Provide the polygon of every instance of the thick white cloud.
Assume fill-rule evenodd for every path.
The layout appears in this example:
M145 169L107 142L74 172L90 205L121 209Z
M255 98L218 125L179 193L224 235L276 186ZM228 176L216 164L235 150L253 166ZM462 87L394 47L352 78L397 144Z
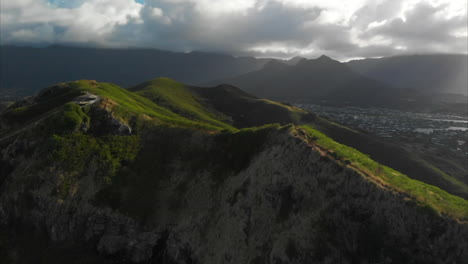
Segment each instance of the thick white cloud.
M0 1L1 31L1 41L4 43L20 43L24 42L41 43L105 43L110 34L114 31L116 27L127 24L131 21L138 21L142 5L132 0L88 0L84 2L76 8L59 8L51 4L45 0L15 0L13 1ZM47 34L43 34L46 28Z
M451 52L455 51L462 52L466 52L467 46L467 35L462 33L464 29L466 33L467 21L467 14L447 15L449 4L442 4L438 6L434 6L428 3L420 2L403 12L401 17L398 17L377 25L362 33L363 38L379 36L388 39L393 47L398 47L402 50L413 53L430 52Z
M383 56L408 52L442 52L467 53L467 8L465 0L359 0L349 1L325 0L146 0L144 6L132 0L77 0L67 8L41 0L1 1L1 42L6 43L42 44L57 43L84 43L105 46L123 46L150 47L180 51L198 50L224 52L239 55L290 57L297 55L313 57L323 53L341 59L356 57Z

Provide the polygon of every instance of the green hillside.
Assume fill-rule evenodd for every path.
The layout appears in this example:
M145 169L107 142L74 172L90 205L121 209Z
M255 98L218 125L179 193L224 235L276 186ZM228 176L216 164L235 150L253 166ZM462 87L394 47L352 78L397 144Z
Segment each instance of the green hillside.
M0 221L0 262L7 263L16 258L24 262L63 263L70 259L69 252L76 252L76 263L113 263L117 260L123 263L218 263L229 253L234 263L268 263L271 254L294 251L301 257L295 263L338 263L345 258L360 263L381 263L390 259L398 263L425 263L432 258L455 263L466 256L463 249L467 242L468 201L447 191L463 193L463 188L451 190L438 169L412 159L399 149L295 107L254 97L233 86L223 85L209 88L193 87L161 77L126 90L113 84L84 80L60 84L44 89L39 95L11 105L0 114L0 214L5 220ZM394 164L416 168L417 173L428 173L432 178L425 182L416 180L414 175L393 168L383 156L378 155L379 149L406 158ZM437 181L439 187L431 185L430 181Z
M99 83L95 81L82 80L73 82L60 84L43 90L32 103L24 102L12 105L2 116L2 120L7 124L13 126L20 126L26 123L35 121L42 116L53 111L71 101L78 96L86 93L90 93L106 99L105 101L106 107L110 107L115 115L123 121L128 123L132 118L136 118L138 122L149 121L156 123L186 127L190 127L211 130L221 130L227 126L219 122L218 126L205 122L200 122L197 120L191 120L155 103L144 97L110 83Z
M450 194L434 186L412 179L405 175L391 168L382 165L376 162L366 155L351 147L338 143L309 125L302 126L310 137L310 142L317 145L324 152L335 159L343 165L357 170L366 178L385 188L389 186L391 190L407 194L409 198L417 200L420 206L428 208L438 213L445 214L461 220L468 220L468 201L456 196Z
M317 130L331 138L335 141L358 150L368 155L374 160L383 165L390 167L407 175L414 179L436 186L452 194L468 199L468 186L456 177L464 177L468 172L459 166L445 166L452 169L449 171L444 171L437 167L440 164L451 162L444 157L420 156L394 144L389 143L369 134L363 133L332 122L322 118L316 118L312 123ZM432 161L437 159L437 162Z
M200 103L201 98L198 98L196 94L192 93L186 85L167 78L161 78L143 83L129 90L132 91L139 95L148 99L155 103L180 115L185 117L212 125L228 129L234 129L233 127L223 122L222 115L213 111Z
M254 97L232 86L222 86L211 88L190 87L167 78L160 78L143 83L128 90L119 87L113 84L84 80L56 85L42 91L37 97L33 103L19 103L10 107L1 117L4 122L11 124L15 127L38 120L52 113L57 115L47 121L53 122L55 127L54 131L64 130L75 127L90 117L85 113L88 106L83 108L76 107L76 103L68 103L81 94L91 93L104 99L100 102L105 108L109 108L116 117L126 124L133 122L133 126L140 126L145 123L156 125L160 125L199 129L212 132L216 131L227 130L237 133L238 129L254 124L258 126L271 123L281 123L310 124L305 127L308 132L321 139L322 147L339 154L341 158L355 161L353 157L358 157L359 170L365 169L375 174L377 167L385 177L387 183L404 192L408 192L419 200L442 212L462 218L466 218L466 212L460 209L467 205L465 200L450 195L432 186L417 181L411 180L405 176L391 177L391 175L402 174L379 164L356 150L337 143L320 132L330 133L334 137L338 132L342 138L347 134L355 132L347 128L341 127L313 115L301 109L271 101ZM437 168L432 167L428 172L433 174L437 172ZM356 135L348 140L359 139ZM461 186L463 193L467 186Z
M159 78L141 84L129 89L141 96L151 100L153 102L189 119L194 120L229 129L254 126L258 126L269 123L299 123L304 121L313 119L313 115L301 109L272 101L264 99L260 99L246 93L235 87L227 85L222 85L209 88L188 86L167 78Z

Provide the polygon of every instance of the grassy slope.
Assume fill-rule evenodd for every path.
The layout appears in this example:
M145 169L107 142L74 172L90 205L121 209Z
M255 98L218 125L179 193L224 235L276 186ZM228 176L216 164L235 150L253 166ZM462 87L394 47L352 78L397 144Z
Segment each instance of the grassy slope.
M328 151L330 155L339 161L359 171L368 176L374 177L378 177L378 182L382 181L399 191L406 193L417 200L423 206L428 206L438 212L462 220L468 220L468 201L456 196L450 194L434 186L412 179L401 173L391 168L382 165L376 162L366 155L353 148L338 143L333 140L309 125L301 126L312 138L313 143L317 144L322 149Z
M188 118L227 129L233 129L235 128L223 122L223 117L201 104L197 95L191 92L186 85L167 78L159 78L144 83L130 89L130 90L143 97L148 99L181 115Z
M233 130L242 127L258 126L268 123L294 123L298 124L304 116L310 115L305 110L264 99L259 99L248 94L235 87L223 85L211 88L191 87L167 78L158 78L138 85L130 89L132 91L144 97L185 117L228 129Z
M244 92L238 88L228 85L219 85L219 86L208 88L190 87L191 91L196 94L203 100L203 104L208 106L216 112L220 112L231 119L232 124L238 128L242 128L255 126L259 126L270 123L277 123L286 124L291 123L298 124L306 120L311 121L316 116L296 107L291 106L264 99L260 99Z
M105 83L95 83L88 81L81 81L73 83L83 92L87 91L102 97L106 97L114 101L118 104L115 110L117 114L125 119L127 119L136 114L140 115L144 115L163 123L186 127L193 127L211 130L220 130L222 127L203 122L199 122L196 120L191 120L173 112L170 110L157 104L146 98L135 93L119 87L113 84Z
M158 79L155 86L146 91L134 92L123 89L115 85L106 83L99 83L92 81L78 81L57 86L53 89L46 90L43 95L38 97L36 104L15 108L6 113L6 117L24 122L32 118L36 119L42 114L52 111L58 107L72 111L66 104L78 95L84 92L89 92L110 99L116 103L113 109L114 113L125 121L129 121L134 116L146 116L157 124L191 129L195 128L207 131L219 131L227 128L234 134L239 133L229 125L216 120L217 116L199 102L196 96L179 84L167 79ZM305 130L310 134L323 149L332 150L341 161L347 160L350 165L357 170L376 177L399 190L406 193L415 198L424 205L429 206L439 212L461 219L468 219L468 202L456 196L451 195L435 187L407 177L401 173L388 167L379 164L360 152L347 146L339 144L310 126L304 126ZM284 105L259 99L249 98L253 100L258 100L271 106L277 106L283 110L288 110L288 115L302 114L298 109L290 109ZM163 104L169 104L167 109L150 100L153 95L162 97ZM79 114L70 119L82 118ZM270 112L266 111L262 115ZM195 119L191 120L187 117Z
M409 151L395 145L382 141L375 137L367 135L362 133L329 121L322 118L317 118L312 122L314 127L334 140L340 143L357 149L361 152L371 155L372 158L380 163L393 168L415 179L420 180L439 187L451 193L462 197L466 199L468 196L468 186L453 176L446 173L438 168L433 164ZM464 170L457 171L458 175Z
M20 102L14 104L10 106L10 109L6 109L4 114L0 117L10 124L14 124L21 125L27 122L33 121L38 118L42 115L70 101L81 94L80 90L74 89L70 89L64 86L56 86L55 90L48 93L44 92L38 95L34 104L30 105L24 105Z
M57 110L60 107L71 101L76 97L83 93L88 92L111 100L116 103L112 110L118 117L127 122L133 117L141 118L164 124L185 127L190 127L213 131L225 129L227 125L221 123L217 125L210 123L197 120L192 120L175 113L168 109L158 105L150 100L135 93L109 83L100 83L94 81L82 80L73 82L60 84L43 91L44 95L39 95L34 104L13 108L9 110L1 117L11 124L22 125L37 120L46 113Z
M468 185L467 185L460 180L450 175L449 175L434 165L435 164L429 163L429 162L418 157L417 156L416 160L418 160L424 165L430 168L440 175L442 176L442 178L454 185L458 187L459 187L460 190L465 193L468 193ZM455 166L459 166L457 165L455 164Z

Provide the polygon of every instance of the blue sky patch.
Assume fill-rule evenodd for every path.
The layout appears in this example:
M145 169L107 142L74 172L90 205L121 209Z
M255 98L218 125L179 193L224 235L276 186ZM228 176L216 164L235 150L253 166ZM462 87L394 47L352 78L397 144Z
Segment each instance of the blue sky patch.
M54 6L60 8L75 8L80 6L84 1L85 0L48 0L49 3Z
M78 7L86 1L84 0L48 0L48 2L52 5L56 7L63 8L74 8ZM145 0L135 0L136 2L141 4L145 4Z

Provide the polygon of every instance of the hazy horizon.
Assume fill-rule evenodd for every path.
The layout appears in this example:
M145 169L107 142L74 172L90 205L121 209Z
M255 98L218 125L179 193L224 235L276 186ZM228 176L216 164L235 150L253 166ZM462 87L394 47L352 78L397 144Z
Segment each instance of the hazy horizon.
M395 57L412 56L436 56L441 55L464 56L468 56L468 53L461 53L449 52L445 53L441 52L426 52L402 53L386 56L364 57L352 57L344 59L338 59L325 53L311 56L296 55L288 57L276 57L272 56L252 55L244 54L246 55L237 55L226 52L222 52L199 50L185 51L185 52L166 49L162 49L155 47L114 47L100 46L85 44L53 44L43 45L21 44L11 43L13 44L0 44L0 47L7 47L32 48L36 48L40 49L57 47L70 48L97 49L127 50L143 50L158 51L189 54L192 53L206 53L227 56L231 56L235 58L243 58L250 57L258 59L274 59L286 61L296 58L302 58L310 60L318 58L322 56L326 56L330 58L344 63L356 60L374 59Z

